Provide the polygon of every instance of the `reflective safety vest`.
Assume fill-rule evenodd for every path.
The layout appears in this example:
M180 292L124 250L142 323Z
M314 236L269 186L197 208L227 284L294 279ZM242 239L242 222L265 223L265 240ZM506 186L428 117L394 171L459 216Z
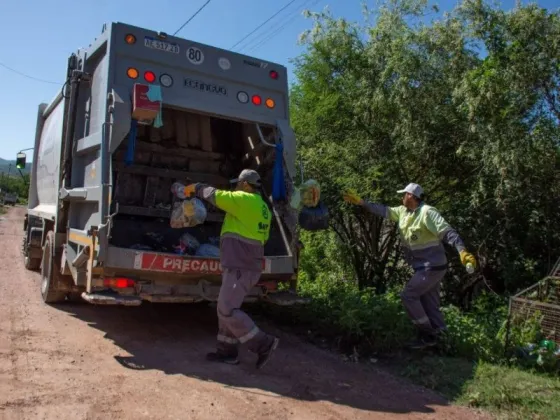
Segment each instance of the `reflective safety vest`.
M410 211L404 206L392 207L388 207L389 217L392 221L397 222L403 243L403 245L412 250L417 250L424 249L438 245L442 240L451 227L444 219L435 208L425 204L421 204L415 211Z
M272 219L272 215L267 205L259 194L254 194L241 191L235 191L215 190L215 205L227 213L221 230L221 236L228 233L240 236L244 238L257 241L263 245L268 241Z
M442 270L447 268L447 260L443 242L455 247L459 252L465 248L462 240L457 233L445 220L435 208L423 203L413 211L409 211L405 206L391 207L379 204L365 202L364 207L370 212L398 223L399 230L405 258L414 270L428 269L433 270Z

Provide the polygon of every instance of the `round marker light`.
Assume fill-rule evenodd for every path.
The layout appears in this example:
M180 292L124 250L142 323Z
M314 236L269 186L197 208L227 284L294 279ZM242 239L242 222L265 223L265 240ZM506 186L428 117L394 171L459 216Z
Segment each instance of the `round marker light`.
M245 104L246 102L247 104L249 100L249 96L246 92L240 91L239 93L238 91L237 97L238 101Z
M146 71L144 74L144 78L148 83L152 83L155 82L156 78L155 74L154 73L150 71Z
M125 42L130 45L135 44L136 40L136 37L132 34L127 34L125 37Z
M273 79L277 80L279 76L278 72L274 71L276 70L271 70L269 73L270 77Z
M160 77L160 82L162 86L167 87L171 87L173 83L173 79L170 75L166 74L162 74Z
M134 68L128 68L127 72L127 76L132 79L137 79L139 75L138 70Z
M260 96L256 95L253 95L252 98L252 102L253 104L258 106L262 104L262 100Z
M271 109L275 107L275 103L273 99L269 98L267 100L266 98L265 104L267 107Z

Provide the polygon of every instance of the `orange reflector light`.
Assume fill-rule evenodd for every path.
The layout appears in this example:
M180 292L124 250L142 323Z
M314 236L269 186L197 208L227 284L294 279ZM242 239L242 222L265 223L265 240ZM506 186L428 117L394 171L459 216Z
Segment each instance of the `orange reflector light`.
M127 34L125 37L125 42L130 45L134 44L136 41L136 37L132 34Z
M275 104L274 100L270 98L268 98L267 100L266 98L265 104L267 107L271 109L274 108Z
M252 98L252 103L255 105L260 105L262 104L262 100L260 96L256 95L253 95Z
M136 79L139 77L139 73L137 69L133 68L129 68L127 71L127 74L129 78Z
M153 83L156 79L156 77L154 73L150 71L146 71L144 74L144 79L149 83Z
M128 68L127 72L127 76L132 79L137 79L139 75L137 69L133 68Z
M123 288L130 288L134 287L135 283L134 280L126 278L105 278L103 281L104 287L118 288L122 289Z

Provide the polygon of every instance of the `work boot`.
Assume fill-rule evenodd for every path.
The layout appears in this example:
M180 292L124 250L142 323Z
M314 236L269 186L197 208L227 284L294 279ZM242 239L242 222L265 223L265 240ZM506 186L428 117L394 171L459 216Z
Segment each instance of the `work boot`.
M437 340L435 336L431 334L419 331L416 339L411 341L412 342L407 343L407 347L411 349L422 349L435 346L437 344Z
M269 346L267 346L264 350L257 353L258 355L256 366L257 369L260 369L265 366L265 365L270 359L273 353L276 349L279 343L279 338L275 337L272 337L272 340Z
M215 352L211 352L206 355L206 360L214 362L219 362L228 364L233 365L237 365L239 362L238 353L237 351L233 352L226 352L219 350Z

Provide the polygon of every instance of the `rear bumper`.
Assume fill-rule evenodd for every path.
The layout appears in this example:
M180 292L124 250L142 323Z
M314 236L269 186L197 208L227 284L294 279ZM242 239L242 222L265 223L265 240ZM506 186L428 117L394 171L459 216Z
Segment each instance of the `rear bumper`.
M197 291L193 289L191 294L161 294L149 289L140 290L139 293L121 294L113 290L106 290L89 293L86 292L82 293L82 298L87 302L95 305L112 306L139 306L145 301L156 303L184 303L213 302L217 301L219 292L219 286L209 285L201 285ZM290 306L308 303L309 300L291 292L274 292L268 293L264 287L256 285L244 299L244 303L261 301L267 303L282 306Z
M108 247L104 267L98 267L91 283L91 290L82 296L87 302L100 305L138 306L144 301L156 303L194 303L206 301L211 302L217 301L221 285L222 268L218 259L212 258L200 258L147 251L112 247ZM294 272L293 257L267 257L263 263L263 270L260 282L247 294L244 302L263 301L280 305L302 303L302 299L293 294L286 296L284 291L281 298L274 298L281 295L277 292L277 283L293 280ZM110 289L104 286L104 278L124 277L134 280L134 287L119 289Z

